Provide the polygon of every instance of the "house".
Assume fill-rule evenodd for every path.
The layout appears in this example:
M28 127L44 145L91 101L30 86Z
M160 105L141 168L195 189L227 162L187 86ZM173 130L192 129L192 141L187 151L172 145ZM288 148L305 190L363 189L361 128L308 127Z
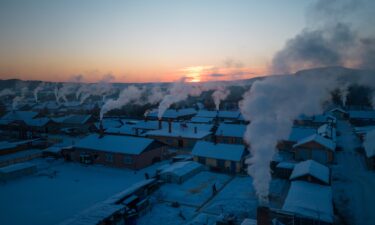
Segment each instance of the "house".
M27 149L27 148L32 146L32 142L36 140L37 139L33 139L31 140L26 140L10 142L8 141L0 141L0 155L5 155L13 153L22 151Z
M239 119L240 117L240 112L238 110L232 111L227 111L222 110L218 111L218 113L217 117L219 121L235 121Z
M277 147L279 150L286 151L291 151L293 147L293 145L297 143L300 140L307 137L317 133L317 129L314 127L296 126L297 125L293 126L290 134L287 140L283 140L279 141Z
M358 126L364 126L375 125L375 111L373 110L350 110L349 112L348 110L349 116L349 120L353 125Z
M163 121L170 120L184 120L192 118L196 113L197 113L195 109L191 108L186 108L184 109L167 109L162 116L161 120L165 120ZM155 120L158 120L158 110L154 110L150 112L146 115L147 120L148 119Z
M244 145L225 144L219 143L216 144L211 142L203 141L197 142L192 151L193 156L195 161L207 166L214 170L236 173L241 172L243 167L245 154L246 154L245 147Z
M334 127L330 124L324 124L318 128L316 133L325 138L330 139L334 141L336 141L336 128Z
M295 165L289 179L292 181L301 180L313 183L315 183L323 185L329 185L330 183L330 172L329 168L313 160L306 160Z
M190 122L192 123L196 123L200 124L198 123L207 124L212 124L214 122L214 118L205 117L201 117L195 116L191 118Z
M181 162L176 162L170 165L165 165L159 172L161 180L162 180L169 183L175 183L180 184L202 171L206 169L205 168L202 164L192 161L183 161Z
M165 145L151 139L138 137L125 136L107 135L91 134L78 142L72 151L68 151L63 153L66 159L88 164L95 163L116 167L135 169L140 169L148 166L155 162L159 161L163 158L163 154L165 150Z
M92 129L94 129L96 120L95 120L93 116L88 114L89 115L70 115L65 117L59 118L55 118L54 120L59 123L60 123L60 126L61 130L67 132L65 133L74 134L78 134L87 133Z
M284 202L282 209L287 214L293 214L292 219L289 223L283 220L284 224L318 224L324 225L333 224L334 220L333 206L332 197L332 191L331 186L321 185L313 183L302 181L293 181L290 188L287 196Z
M219 143L236 144L244 144L244 139L243 141L244 134L246 130L246 125L240 124L227 124L224 123L220 124L217 130L214 138L216 139L215 141Z
M319 115L310 116L302 115L295 119L294 124L298 126L311 127L319 127L324 124L329 123L327 124L331 124L334 126L336 125L337 121L336 117L333 116L328 114L321 114Z
M335 117L335 118L343 120L342 119L348 118L348 114L349 115L347 111L346 111L340 107L336 107L330 110L329 111L328 113Z
M169 146L169 147L178 149L182 150L186 150L190 151L194 146L197 141L202 140L210 140L211 134L212 125L197 124L179 123L172 123L170 120L167 127L163 127L158 130L149 131L145 133L145 136L159 141Z
M314 134L298 141L297 143L293 145L293 150L295 154L295 160L299 160L297 161L312 159L320 163L325 164L332 163L334 158L334 154L336 147L335 142L329 139L323 137L317 134Z

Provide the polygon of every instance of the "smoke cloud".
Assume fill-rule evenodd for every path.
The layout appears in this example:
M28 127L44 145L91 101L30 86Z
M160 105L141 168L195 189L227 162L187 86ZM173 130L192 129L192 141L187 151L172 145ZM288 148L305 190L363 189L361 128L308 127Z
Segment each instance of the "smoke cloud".
M302 69L317 67L334 66L340 66L353 67L365 69L375 69L375 38L373 26L368 26L365 32L361 24L367 24L367 14L373 15L373 12L367 11L367 8L374 8L375 4L374 2L363 0L358 1L348 0L339 1L337 0L329 1L319 0L309 8L307 15L308 25L295 37L287 41L283 49L276 53L272 61L272 72L287 74L292 73Z
M12 95L16 94L15 93L14 91L8 88L1 90L0 93L0 97Z
M251 122L247 127L244 138L247 143L251 145L251 158L247 159L248 168L248 172L253 178L253 182L259 201L264 203L268 202L269 184L271 180L270 163L276 151L276 146L279 140L286 139L290 133L294 118L302 114L313 115L322 112L322 103L330 98L330 92L335 86L335 82L328 79L319 79L310 76L308 77L287 75L289 76L284 76L270 77L263 80L255 81L249 91L245 93L244 98L240 105L241 112L246 120Z
M223 86L219 86L217 90L212 94L212 98L213 98L216 110L219 110L220 102L224 100L229 96L230 92L229 90L224 88Z
M34 90L33 93L35 101L38 102L38 93L42 90L44 89L45 85L45 83L44 82L40 83Z

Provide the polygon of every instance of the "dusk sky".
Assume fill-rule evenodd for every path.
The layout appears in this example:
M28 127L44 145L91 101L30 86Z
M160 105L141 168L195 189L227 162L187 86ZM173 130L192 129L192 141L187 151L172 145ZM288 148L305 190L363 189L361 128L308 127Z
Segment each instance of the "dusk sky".
M36 0L30 1L0 0L0 79L14 78L56 81L65 81L78 74L84 74L86 81L96 81L106 74L114 74L116 82L140 82L173 81L187 75L193 81L202 81L216 79L239 79L268 74L267 69L271 62L273 55L284 46L286 40L294 36L303 29L305 22L305 12L311 1L307 0L282 1L230 0L133 0L112 1L90 0Z

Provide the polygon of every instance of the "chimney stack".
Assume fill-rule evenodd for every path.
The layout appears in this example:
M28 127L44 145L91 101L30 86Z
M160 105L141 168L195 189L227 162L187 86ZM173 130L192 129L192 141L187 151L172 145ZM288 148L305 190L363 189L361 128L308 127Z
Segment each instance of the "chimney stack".
M162 129L162 120L160 118L158 121L158 128L161 129Z
M168 121L168 132L171 133L172 131L172 122L170 118Z
M270 211L269 207L265 206L258 206L257 211L257 224L260 225L267 225L271 224L269 218L270 220L269 215L269 211Z

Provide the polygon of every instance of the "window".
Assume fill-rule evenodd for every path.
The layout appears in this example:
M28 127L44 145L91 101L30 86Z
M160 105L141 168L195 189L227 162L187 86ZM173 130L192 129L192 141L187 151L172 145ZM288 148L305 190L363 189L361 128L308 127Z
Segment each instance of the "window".
M124 160L123 158L124 164L132 164L133 162L133 158L130 156L124 156Z
M109 154L109 153L105 155L107 163L108 162L113 162L113 154Z

